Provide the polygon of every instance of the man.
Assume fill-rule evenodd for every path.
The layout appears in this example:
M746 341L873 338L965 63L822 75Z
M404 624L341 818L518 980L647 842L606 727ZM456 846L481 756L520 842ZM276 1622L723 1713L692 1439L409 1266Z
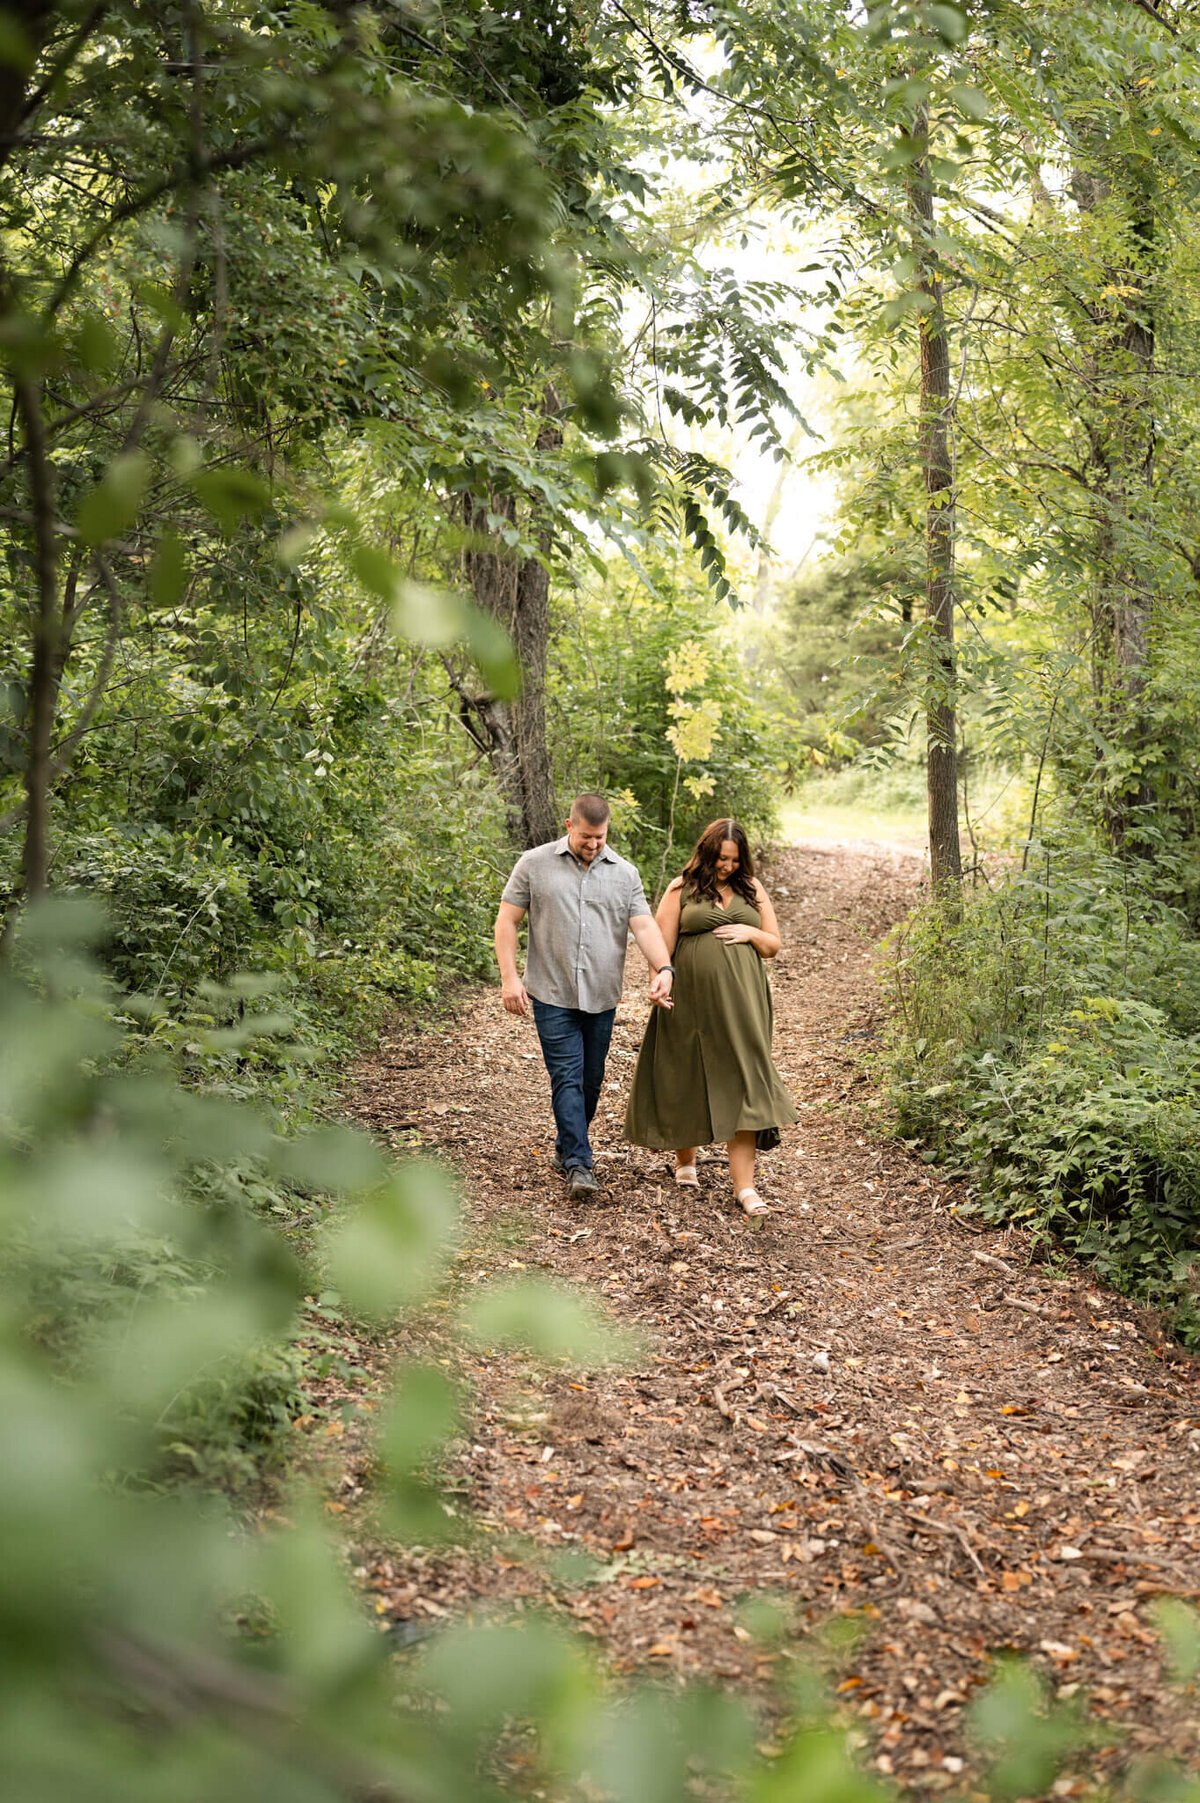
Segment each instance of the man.
M664 940L648 906L637 869L606 846L610 812L604 797L585 793L573 802L563 838L524 852L503 891L494 934L505 1011L523 1017L531 1008L552 1087L552 1102L557 1131L554 1168L568 1177L571 1200L589 1200L598 1190L588 1132L599 1099L616 1008L621 992L628 931L632 933L651 970L650 1000L669 1009L674 972ZM517 971L518 927L528 913L529 935L524 982Z

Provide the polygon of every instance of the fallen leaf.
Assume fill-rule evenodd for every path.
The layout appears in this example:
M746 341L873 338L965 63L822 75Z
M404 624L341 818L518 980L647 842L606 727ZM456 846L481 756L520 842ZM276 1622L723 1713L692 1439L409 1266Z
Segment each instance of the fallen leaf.
M626 1580L626 1587L642 1590L658 1587L661 1581L657 1576L644 1576Z

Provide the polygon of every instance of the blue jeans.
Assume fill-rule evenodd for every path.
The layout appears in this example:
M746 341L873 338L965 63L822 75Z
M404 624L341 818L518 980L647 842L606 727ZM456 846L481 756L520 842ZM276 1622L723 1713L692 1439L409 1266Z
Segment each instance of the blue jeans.
M597 1013L545 1003L531 997L535 1022L552 1089L552 1104L557 1129L556 1149L565 1168L592 1168L592 1152L587 1131L599 1101L616 1008Z

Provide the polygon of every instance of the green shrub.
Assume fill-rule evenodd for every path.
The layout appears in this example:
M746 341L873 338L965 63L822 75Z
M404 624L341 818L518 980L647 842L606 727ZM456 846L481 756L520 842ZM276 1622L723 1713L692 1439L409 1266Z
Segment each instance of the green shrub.
M928 906L893 935L888 980L895 1006L884 1063L902 1132L928 1142L938 1156L976 1179L979 1209L990 1220L1017 1220L1043 1242L1055 1241L1093 1262L1107 1282L1168 1309L1186 1340L1200 1342L1200 1310L1188 1271L1200 1224L1200 949L1187 934L1185 918L1153 893L1148 872L1079 846L1039 852L1025 874L1015 874L996 891L967 895L960 916Z
M610 563L602 584L590 583L558 617L549 688L549 713L559 789L564 796L585 788L599 788L614 798L614 837L641 868L649 890L655 887L666 856L668 876L679 870L704 824L721 813L741 819L752 839L770 840L777 831L779 800L795 748L782 725L774 690L758 677L742 655L732 609L714 601L701 575L682 557L673 565L650 558L645 572L652 589L624 563ZM699 750L680 759L671 735L679 725L681 711L709 710L714 731L701 735ZM672 682L671 672L699 652L698 679Z

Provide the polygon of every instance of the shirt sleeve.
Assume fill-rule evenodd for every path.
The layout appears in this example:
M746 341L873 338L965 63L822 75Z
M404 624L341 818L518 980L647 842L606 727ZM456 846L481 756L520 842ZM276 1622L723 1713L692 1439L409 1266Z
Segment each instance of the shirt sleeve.
M640 877L636 870L631 868L631 874L629 908L629 918L634 918L641 915L650 915L652 911L648 903Z
M525 910L529 908L531 897L531 888L528 861L528 854L523 854L518 860L502 892L502 901Z

